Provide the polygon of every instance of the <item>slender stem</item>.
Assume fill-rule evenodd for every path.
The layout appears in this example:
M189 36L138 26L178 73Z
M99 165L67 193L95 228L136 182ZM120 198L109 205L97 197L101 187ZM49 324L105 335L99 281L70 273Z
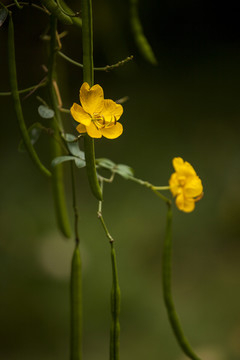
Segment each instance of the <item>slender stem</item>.
M93 40L92 17L92 0L82 0L82 34L83 56L83 81L88 83L90 87L93 86L94 81L93 64ZM102 200L102 196L101 191L97 177L95 159L94 140L86 134L84 137L84 143L86 162L86 167L88 178L89 183L93 194L98 200Z
M26 148L29 154L33 161L40 170L43 173L48 176L52 176L48 169L42 164L30 140L28 132L24 119L18 89L17 78L16 63L15 56L14 33L14 28L11 11L9 13L9 17L8 38L8 45L9 67L9 72L11 91L14 103L15 112L17 117L19 128Z
M50 29L51 35L50 48L48 70L48 88L49 92L50 104L51 108L53 109L55 114L53 119L50 120L50 124L54 131L54 135L57 140L53 139L52 138L51 145L52 158L54 158L62 155L62 150L60 145L61 139L59 132L59 127L62 132L62 128L61 115L58 106L57 100L54 88L53 83L56 79L55 61L56 47L56 33L57 21L55 17L51 15L50 20ZM63 165L59 164L53 168L53 178L52 182L55 207L57 217L58 225L64 236L68 238L71 236L71 229L68 216L65 194L64 183Z
M49 15L49 14L45 9L40 6L33 3L29 4L29 2L27 2L22 1L18 2L19 5L22 6L20 5L26 6L24 5L28 6L33 7ZM17 6L16 2L15 2L13 3L12 3L8 5L5 6L8 8L9 8L13 6Z
M82 356L82 346L81 342L82 336L82 287L81 264L81 259L80 252L78 244L76 244L75 247L72 260L71 273L70 298L71 325L70 348L70 360L81 360Z
M115 68L117 68L132 60L133 58L133 56L130 56L126 58L125 59L120 61L115 64L111 65L107 65L103 67L94 67L94 71L106 71L106 72ZM77 66L81 68L83 68L83 64L80 63L72 59L60 51L58 51L58 54L63 58L70 63Z
M112 278L111 301L111 315L110 338L110 360L119 360L119 351L120 325L119 321L120 309L120 290L118 278L116 258L116 255L114 247L114 240L108 230L103 217L102 212L102 201L99 201L98 213L97 213L109 242L111 247L111 252L112 274ZM101 190L103 194L103 185L105 180L102 177L100 180Z
M38 89L39 87L43 87L46 86L47 82L45 79L44 81L40 82L40 83L24 89L20 90L18 90L18 93L21 94L27 93L27 92ZM12 94L11 90L10 92L0 92L0 96L11 96Z
M160 193L159 190L168 190L171 188L168 186L155 186L149 182L136 178L132 176L130 177L128 177L128 179L135 182L152 190L156 195L162 199L165 203L170 205L171 204L171 200L170 200L165 196Z
M17 0L14 0L15 4L16 5L18 9L22 9L24 7L20 5Z
M183 351L190 359L195 360L200 360L200 358L195 354L187 340L184 334L177 314L175 308L172 296L171 283L171 275L172 269L171 271L172 253L172 210L171 205L168 204L167 220L166 227L166 232L163 252L162 269L162 274L163 292L164 300L169 320L177 341Z
M97 215L102 225L106 235L110 242L111 244L114 240L110 233L109 232L104 220L102 213L102 200L100 200L99 203ZM101 177L100 180L101 188L101 192L103 195L103 184L105 180Z

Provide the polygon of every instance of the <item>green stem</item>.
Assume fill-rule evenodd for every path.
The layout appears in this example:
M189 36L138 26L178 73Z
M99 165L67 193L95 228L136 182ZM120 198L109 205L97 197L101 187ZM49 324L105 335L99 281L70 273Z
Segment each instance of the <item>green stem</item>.
M28 2L21 1L17 3L20 5L27 6L35 8L45 13L45 14L49 15L49 13L43 8L42 7L32 3L31 4ZM11 6L16 6L16 2L12 3L6 6L8 8L13 7Z
M41 162L33 146L29 137L28 131L24 119L20 99L18 90L17 79L16 65L15 58L14 33L14 27L12 19L12 15L9 11L9 16L8 39L8 45L9 67L9 72L11 91L14 103L14 106L19 126L23 141L28 152L33 161L40 170L43 173L48 176L51 176L51 173L45 167Z
M78 244L76 244L74 251L72 260L71 273L70 299L71 323L70 351L70 360L81 360L82 356L81 336L82 330L82 288L81 265L81 260L79 248Z
M24 7L20 5L17 0L14 0L14 2L16 5L18 9L22 9Z
M49 122L54 131L54 135L55 139L52 139L51 146L52 158L54 158L62 155L61 142L61 138L59 132L59 128L62 129L61 115L59 110L53 82L56 78L55 64L56 48L56 31L57 21L54 16L50 16L50 29L51 33L50 50L49 58L48 75L48 86L50 101L50 107L54 110L55 114L54 118ZM53 193L58 225L63 234L68 238L71 236L71 229L68 216L66 201L65 197L64 182L63 165L59 164L53 168L53 177L52 181L53 187Z
M18 90L18 92L19 94L23 94L31 91L34 90L38 89L38 88L46 86L46 80L45 80L41 82L40 83L30 87L20 90ZM0 96L11 96L12 94L11 90L10 92L0 92Z
M164 300L169 320L177 341L183 351L190 359L195 360L200 360L200 358L195 354L190 345L184 334L177 314L175 308L172 296L171 287L171 265L172 259L171 261L172 255L172 209L170 205L168 205L167 221L166 226L166 232L163 252L162 269L162 274L163 292Z
M107 65L103 67L94 67L94 71L106 71L106 72L115 68L117 68L132 60L133 58L133 56L130 56L126 58L122 60L121 60L115 64L111 65ZM83 68L83 64L80 63L72 59L60 51L58 51L58 55L59 55L67 61L72 64L77 66L81 68Z
M120 325L119 321L120 309L120 289L118 279L117 266L116 259L116 255L113 242L110 243L111 247L111 251L112 273L112 280L111 303L111 314L112 316L110 332L110 360L119 360L119 356L120 334Z
M155 186L149 182L141 179L136 178L132 176L131 175L128 179L139 184L148 188L151 190L167 204L170 205L171 203L171 201L165 196L160 193L159 190L168 190L171 188L168 186Z
M93 40L92 17L92 0L82 0L82 29L83 63L83 81L88 83L90 87L94 85L93 60ZM88 178L89 183L93 194L98 200L102 200L102 196L101 191L97 177L95 159L94 140L86 134L84 137L84 143L86 162L86 166Z

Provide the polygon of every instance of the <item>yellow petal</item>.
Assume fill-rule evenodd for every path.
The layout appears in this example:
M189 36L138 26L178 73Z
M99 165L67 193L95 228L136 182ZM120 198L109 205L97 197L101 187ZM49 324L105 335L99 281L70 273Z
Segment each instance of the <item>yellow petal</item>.
M89 126L91 122L91 119L88 113L85 112L83 108L79 105L75 103L74 103L70 110L72 117L78 122L83 124L84 125Z
M107 99L105 101L104 99L104 104L101 115L102 114L103 115L106 122L113 122L118 120L121 116L123 112L123 107L119 104L115 103L113 100Z
M191 212L193 211L195 207L195 203L193 199L192 198L190 199L184 197L183 194L181 194L176 197L176 206L177 206L179 210L186 212Z
M92 115L95 113L99 113L102 111L104 103L104 95L103 90L101 86L97 84L93 86L90 88L89 84L86 82L84 82L81 87L80 90L80 101L83 108L86 112Z
M88 135L93 138L100 138L102 137L102 133L97 128L92 121L91 124L87 127L86 128Z
M192 197L192 198L200 196L202 194L203 190L202 182L198 176L193 176L188 178L186 184L184 188L184 195L189 198Z
M100 130L103 136L109 139L114 139L118 137L122 134L123 130L122 124L118 123L116 123L116 124L110 127L106 127Z
M182 158L180 157L178 157L173 159L173 166L176 172L182 175L187 176L191 176L196 175L196 173L192 166L188 162L184 162Z
M179 192L179 187L178 176L176 172L172 174L169 180L169 184L171 192L172 192L173 196L176 196Z
M86 131L86 126L81 124L79 124L76 128L76 130L80 133L86 133L87 129Z

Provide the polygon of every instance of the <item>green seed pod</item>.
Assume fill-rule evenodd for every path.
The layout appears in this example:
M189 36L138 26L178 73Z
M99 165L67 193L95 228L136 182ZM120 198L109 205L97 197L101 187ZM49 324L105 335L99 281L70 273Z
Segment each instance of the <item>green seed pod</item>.
M158 63L153 51L145 35L144 34L141 22L139 17L138 10L138 0L130 0L130 21L134 38L137 46L140 52L145 59L153 65L157 65Z
M113 243L111 243L111 251L112 273L112 279L111 302L111 313L112 321L111 319L110 338L110 360L119 360L120 335L120 326L119 322L120 308L120 289L118 281L117 267L116 260L116 255L115 250L113 246Z
M76 245L73 255L72 261L71 274L71 295L70 299L71 307L71 333L70 356L70 360L81 360L81 356L82 352L81 347L81 336L82 328L81 330L82 316L82 295L81 290L82 292L81 273L81 260L80 253L78 245Z
M16 65L15 56L14 33L14 27L11 12L9 12L8 40L9 73L11 90L14 103L14 106L18 122L19 127L25 147L30 156L41 172L48 176L51 176L51 173L45 167L41 162L31 142L27 128L24 119L20 99L18 89L17 78Z

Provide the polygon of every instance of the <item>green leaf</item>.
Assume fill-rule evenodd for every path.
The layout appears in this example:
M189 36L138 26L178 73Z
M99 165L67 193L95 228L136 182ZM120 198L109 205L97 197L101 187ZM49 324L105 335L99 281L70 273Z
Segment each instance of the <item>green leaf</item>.
M70 153L75 156L81 159L81 160L85 160L85 153L79 149L79 145L77 141L79 139L75 136L67 133L64 137L67 142L67 146Z
M46 106L44 105L40 105L38 108L38 112L41 117L45 119L50 119L54 117L54 111Z
M133 169L130 167L126 165L122 164L119 164L115 167L114 172L116 173L123 177L123 178L127 179L133 176L134 174Z
M75 161L76 166L79 168L81 168L85 166L86 165L85 161L78 158L74 156L59 156L52 160L51 166L55 166L64 162L69 161Z
M5 8L1 8L0 11L0 27L2 26L6 19L8 15L8 10Z
M98 158L100 159L96 159L96 164L100 167L111 170L114 170L116 166L116 164L112 161L110 159L104 158Z
M75 163L78 168L82 168L86 166L86 162L84 160L77 158L75 158Z
M28 132L30 140L33 146L36 143L39 138L43 128L41 124L38 122L37 122L33 124L28 128ZM18 149L21 152L25 152L26 150L25 144L24 143L22 139L19 144Z

